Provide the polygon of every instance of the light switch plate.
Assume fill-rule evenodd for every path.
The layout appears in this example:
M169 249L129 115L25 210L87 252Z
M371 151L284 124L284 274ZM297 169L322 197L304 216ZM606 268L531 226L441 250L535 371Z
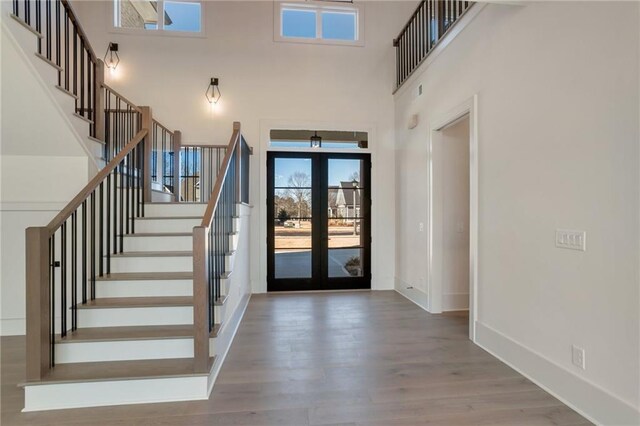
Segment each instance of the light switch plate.
M581 251L586 251L586 232L578 230L558 229L556 231L555 243L556 247Z

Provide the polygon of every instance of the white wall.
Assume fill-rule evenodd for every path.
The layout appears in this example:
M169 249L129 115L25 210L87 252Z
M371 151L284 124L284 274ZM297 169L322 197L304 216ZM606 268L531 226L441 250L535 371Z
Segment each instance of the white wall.
M442 233L438 241L441 253L442 283L442 311L469 309L469 232L470 196L469 179L470 175L469 164L470 138L468 117L437 133L433 145L434 187L438 188L439 197L434 200L434 209L438 208L439 220L434 220L433 230Z
M2 254L0 258L0 335L25 334L25 229L30 226L44 226L86 184L89 172L89 158L80 141L63 115L53 96L54 73L50 74L52 82L45 79L25 56L35 54L36 38L14 22L3 21L1 35L2 64L0 69L2 90L1 98L2 120L0 127L0 250ZM21 34L12 33L7 24L12 24ZM7 20L4 7L8 5L2 4L3 20Z
M251 195L256 208L252 215L252 228L257 233L252 242L252 258L256 260L252 273L254 291L266 291L266 246L262 237L266 228L264 169L257 167L264 163L269 123L283 123L349 130L372 130L375 137L371 142L374 158L373 171L374 179L373 198L375 205L373 236L374 288L392 288L394 272L394 237L393 220L395 215L393 171L394 167L394 110L392 93L394 67L392 41L416 5L415 1L365 2L365 47L299 44L273 41L273 1L205 2L205 18L206 38L172 37L149 34L135 35L108 32L110 2L73 2L97 54L102 54L110 41L119 43L121 61L119 74L108 82L137 104L153 106L154 115L167 126L183 130L183 143L204 143L227 144L233 121L241 121L247 141L254 148ZM212 115L204 95L210 77L219 77L222 96L218 113Z
M427 142L429 125L476 94L478 98L479 229L478 342L596 421L612 424L638 424L640 403L639 228L639 5L634 2L538 2L524 6L486 5L469 26L425 69L418 73L396 94L397 236L397 281L426 289L427 236L417 233L418 222L427 222ZM560 227L587 231L587 252L555 249L554 232ZM571 344L586 349L586 372L571 364ZM418 113L421 124L413 130L405 130L409 116ZM416 99L417 84L423 84L424 95Z

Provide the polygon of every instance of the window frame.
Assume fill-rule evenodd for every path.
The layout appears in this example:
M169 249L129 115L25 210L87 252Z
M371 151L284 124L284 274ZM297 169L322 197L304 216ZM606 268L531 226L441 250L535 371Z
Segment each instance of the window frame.
M360 3L345 3L344 5L337 2L330 3L325 1L294 1L274 1L274 41L281 42L311 44L337 45L362 47L365 45L364 18L364 5ZM296 37L289 37L283 36L282 17L282 13L284 9L295 10L313 10L316 14L316 38ZM322 12L351 13L355 13L355 32L356 40L327 39L322 37Z
M190 31L177 31L164 29L164 25L162 17L164 13L164 0L157 0L158 6L158 20L159 24L157 29L136 28L131 28L121 27L116 24L119 18L119 6L122 0L113 0L109 2L110 4L110 13L108 18L110 23L110 32L115 33L121 33L133 35L168 36L184 37L206 38L205 23L205 12L206 1L200 0L166 0L171 3L196 3L200 5L200 32Z

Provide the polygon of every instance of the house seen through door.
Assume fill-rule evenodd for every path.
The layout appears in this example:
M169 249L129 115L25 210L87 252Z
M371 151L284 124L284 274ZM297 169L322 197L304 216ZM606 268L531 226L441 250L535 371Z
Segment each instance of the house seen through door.
M271 150L267 156L267 167L268 291L363 289L370 288L371 278L371 205L370 156L357 150L366 147L366 133L356 132L272 131L271 148L285 148L281 151Z

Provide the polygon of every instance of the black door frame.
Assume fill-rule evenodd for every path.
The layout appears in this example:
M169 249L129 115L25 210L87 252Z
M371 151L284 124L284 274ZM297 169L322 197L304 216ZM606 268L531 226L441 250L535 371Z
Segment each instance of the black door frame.
M371 289L371 158L370 154L319 152L289 152L267 151L267 292L366 289ZM275 211L273 207L275 191L275 177L274 170L275 158L307 158L312 160L312 174L311 178L312 192L312 278L275 278ZM365 183L365 187L359 190L360 199L361 239L364 243L362 249L362 264L363 272L361 277L328 277L328 270L328 164L330 159L351 159L365 161L361 171L361 181Z

